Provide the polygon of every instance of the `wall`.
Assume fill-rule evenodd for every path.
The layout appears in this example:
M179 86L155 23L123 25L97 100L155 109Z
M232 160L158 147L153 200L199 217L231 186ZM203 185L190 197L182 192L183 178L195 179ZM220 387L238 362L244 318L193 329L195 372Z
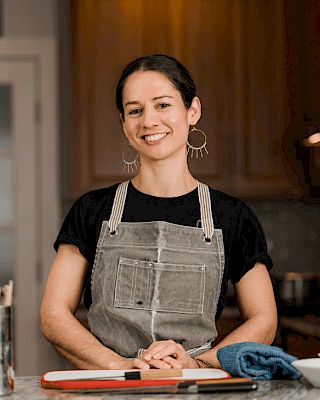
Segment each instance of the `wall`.
M59 41L58 17L58 4L65 0L2 0L1 5L2 14L1 19L3 24L1 32L3 38L17 40L17 42L26 40L31 43L44 39L50 38L50 43ZM51 117L56 115L56 107L50 101L54 101L56 92L59 92L58 98L61 102L60 87L60 80L52 76L50 68L60 61L60 55L55 55L53 50L50 54L50 58L46 56L46 60L48 63L44 69L46 74L51 79L45 79L41 80L41 75L36 84L45 82L47 89L52 96L47 96L50 100L48 108L54 111L46 113L46 102L42 103L42 122L46 121L50 121L50 129L45 129L47 133L52 131L53 135L48 135L52 138L56 135L55 122ZM49 369L63 369L72 367L66 361L58 356L53 348L42 339L38 333L38 329L33 329L37 331L36 343L37 349L31 343L30 352L36 354L36 366L38 375ZM19 360L16 359L17 373L34 373L35 364L34 358L26 356L28 352L22 356L27 360L28 370L25 365L19 372ZM24 334L38 324L38 306L31 308L32 317L36 312L36 319L29 318L29 313L25 313L25 317L28 321L26 329L23 333ZM50 261L48 262L38 263L37 272L41 274L40 268L44 272L50 267L51 259L48 255L49 251L46 251L46 256ZM55 213L55 199L50 197L51 204L49 201L44 203L51 205L51 215ZM44 147L44 135L38 137L42 152ZM50 185L55 188L55 179L50 178L50 174L47 174ZM56 152L54 144L50 150L50 156L54 156ZM18 301L16 299L16 317L19 313ZM15 318L15 324L18 328L19 319ZM48 246L51 245L51 241L44 239ZM61 116L59 114L58 119L58 125L60 125ZM32 296L39 296L34 290ZM43 255L40 251L40 256L39 260L42 260ZM52 246L50 250L53 256L54 253ZM42 280L42 276L38 276L38 281ZM29 279L34 283L34 277ZM48 165L55 165L48 161ZM21 334L21 329L17 328ZM27 305L30 299L28 297Z
M57 31L56 4L56 0L3 0L3 36L55 36Z

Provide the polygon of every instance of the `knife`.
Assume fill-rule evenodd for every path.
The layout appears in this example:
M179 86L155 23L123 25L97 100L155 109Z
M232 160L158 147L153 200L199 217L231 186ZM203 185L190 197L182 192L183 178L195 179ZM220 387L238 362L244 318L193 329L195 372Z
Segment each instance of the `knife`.
M210 393L228 391L239 391L256 390L258 386L256 382L253 382L251 378L230 378L232 379L220 380L216 380L219 382L214 382L206 383L206 381L191 381L179 382L175 384L169 385L144 386L140 386L121 388L120 387L114 388L67 389L64 389L63 392L82 393L91 393L100 392L133 394L140 393L167 393L176 394L185 393L183 394L192 393Z
M122 373L119 375L108 375L110 374L102 375L97 375L93 377L86 377L78 376L80 377L75 376L62 379L59 380L78 381L108 380L151 380L169 378L183 378L183 373L182 369L170 369L166 370L154 369L149 370L133 371L129 371Z

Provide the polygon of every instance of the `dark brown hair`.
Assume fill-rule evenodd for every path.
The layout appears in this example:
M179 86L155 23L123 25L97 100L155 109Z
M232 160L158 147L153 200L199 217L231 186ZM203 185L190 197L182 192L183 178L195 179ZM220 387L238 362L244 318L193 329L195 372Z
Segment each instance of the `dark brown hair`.
M164 74L171 82L180 93L185 106L188 110L193 99L196 95L196 88L193 80L187 69L177 60L173 57L161 54L156 54L154 55L144 56L133 60L126 66L121 75L116 90L116 105L123 119L124 119L123 98L123 89L127 79L133 72L140 71L155 71Z

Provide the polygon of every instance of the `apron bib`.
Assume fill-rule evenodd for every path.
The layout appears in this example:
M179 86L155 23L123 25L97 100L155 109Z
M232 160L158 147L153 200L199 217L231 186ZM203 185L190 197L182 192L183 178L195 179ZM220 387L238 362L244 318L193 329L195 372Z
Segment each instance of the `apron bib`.
M217 336L215 317L217 305L219 299L224 266L224 255L222 229L214 229L212 217L210 194L207 186L198 181L198 192L201 215L201 228L185 226L161 221L147 222L121 222L129 181L118 185L109 221L103 221L97 246L91 278L92 303L88 312L88 320L91 332L107 347L124 357L137 357L154 341L171 339L181 344L191 356L195 356L211 348L211 343Z

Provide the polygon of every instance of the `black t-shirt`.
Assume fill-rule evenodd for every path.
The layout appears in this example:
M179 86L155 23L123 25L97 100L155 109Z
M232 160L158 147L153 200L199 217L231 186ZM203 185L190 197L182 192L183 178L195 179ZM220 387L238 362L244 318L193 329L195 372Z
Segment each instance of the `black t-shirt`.
M222 230L225 254L225 267L220 296L217 307L216 320L220 317L224 305L229 279L233 283L238 282L258 261L265 264L269 270L272 266L272 261L268 254L265 238L261 225L251 209L243 202L222 192L210 188L210 193L214 226ZM56 251L60 244L72 244L78 247L81 253L89 262L87 281L84 298L87 308L91 303L90 278L97 244L103 220L109 220L116 191L119 183L110 187L89 192L80 197L74 204L67 215L54 245ZM126 200L122 218L122 222L139 222L162 221L186 226L201 227L200 207L197 188L191 192L181 196L170 198L156 197L139 192L130 182L128 188Z

